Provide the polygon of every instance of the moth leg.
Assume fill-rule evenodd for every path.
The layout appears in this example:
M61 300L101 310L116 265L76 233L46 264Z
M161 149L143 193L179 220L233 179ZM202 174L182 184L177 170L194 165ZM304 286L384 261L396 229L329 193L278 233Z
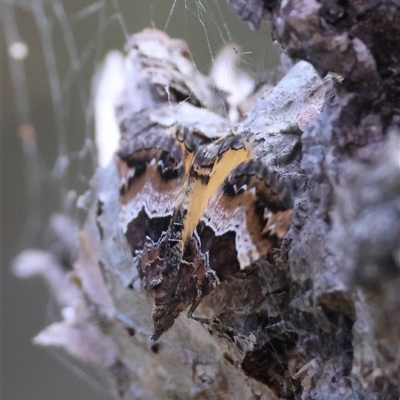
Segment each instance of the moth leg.
M212 321L206 318L197 317L191 316L187 316L190 318L196 321L201 323L202 324L211 325L211 323Z
M196 298L191 305L187 314L187 317L193 319L198 322L202 324L210 324L210 320L208 318L194 317L193 314L195 312L201 301L205 295L201 290L197 290L197 296Z
M198 292L198 294L196 298L191 305L189 311L188 310L187 317L189 318L196 319L196 318L192 316L192 315L200 303L202 298L201 293L202 292Z
M201 323L211 325L211 320L206 318L196 317L192 315L197 308L203 298L217 286L220 282L215 272L211 270L208 270L202 280L197 283L197 296L191 305L187 315L188 318L191 318Z
M193 316L193 314L196 309L204 296L203 296L201 291L198 291L198 293L197 298L193 301L187 314L187 317L192 319L203 324L205 324L210 325L211 321L209 319L205 318L197 317Z
M128 286L129 289L134 289L134 287L137 281L140 281L140 279L139 275L136 275L131 281Z
M192 315L200 303L203 297L201 291L199 291L197 297L193 302L190 307L190 308L187 314L187 317L197 321L201 323L209 324L210 322L208 319L204 318L196 317Z

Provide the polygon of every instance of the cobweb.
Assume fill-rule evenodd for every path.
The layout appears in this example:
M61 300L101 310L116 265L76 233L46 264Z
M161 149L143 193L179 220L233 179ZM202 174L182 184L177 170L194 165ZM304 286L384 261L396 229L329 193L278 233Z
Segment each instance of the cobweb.
M55 212L65 213L79 224L83 218L76 206L77 197L88 189L90 180L97 166L97 155L94 139L93 102L93 89L101 62L111 49L122 49L129 35L150 26L166 31L170 36L184 39L188 44L193 61L199 73L207 73L214 64L217 53L225 44L232 43L233 50L242 53L242 67L249 71L256 81L263 81L265 71L277 63L278 49L271 47L268 33L265 27L256 32L251 32L247 25L236 18L223 0L101 0L97 1L77 0L3 0L1 6L3 42L2 46L3 94L3 137L11 137L10 142L14 147L3 154L3 162L10 162L10 179L5 179L3 190L5 203L15 207L13 196L17 192L22 194L19 228L14 237L14 252L27 247L44 247L49 217ZM15 189L17 181L23 189ZM84 373L79 369L79 374L84 378Z

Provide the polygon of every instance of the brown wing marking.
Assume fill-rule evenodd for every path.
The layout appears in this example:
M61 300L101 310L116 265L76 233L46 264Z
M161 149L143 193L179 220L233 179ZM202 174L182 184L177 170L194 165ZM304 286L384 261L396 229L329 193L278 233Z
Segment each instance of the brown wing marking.
M214 245L228 234L235 236L235 247L240 269L244 269L268 253L270 249L278 244L285 234L289 227L292 210L288 210L288 206L282 199L282 193L273 190L273 180L267 168L260 162L253 160L240 165L229 174L210 199L201 218L202 226L197 227L200 237L204 235L202 231L206 227L212 231L215 236L209 246L211 252ZM210 266L217 271L228 268L220 259L210 257Z
M118 153L117 166L120 184L120 220L122 228L134 253L144 248L144 244L151 238L151 243L157 243L163 232L167 231L172 216L197 148L203 139L192 135L188 130L176 127L167 130L159 126L154 126L146 132L125 133L122 140L123 146Z

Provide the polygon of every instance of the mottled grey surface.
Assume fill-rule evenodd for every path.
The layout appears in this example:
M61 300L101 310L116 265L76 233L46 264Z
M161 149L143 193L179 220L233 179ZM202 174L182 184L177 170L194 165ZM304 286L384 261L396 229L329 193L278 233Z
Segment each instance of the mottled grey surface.
M302 310L304 319L309 313L308 325L302 324L310 337L298 340L298 347L309 361L302 399L336 398L397 399L399 395L400 335L398 281L400 273L399 250L399 220L398 206L400 173L398 162L399 158L400 90L399 86L400 66L400 9L397 1L351 1L347 2L306 0L280 1L264 0L264 17L271 21L273 35L290 57L309 61L323 77L328 72L335 73L333 90L329 93L321 114L308 126L301 137L302 153L301 167L308 180L307 190L297 201L292 229L287 236L290 273L293 280L293 316L296 321L295 309Z

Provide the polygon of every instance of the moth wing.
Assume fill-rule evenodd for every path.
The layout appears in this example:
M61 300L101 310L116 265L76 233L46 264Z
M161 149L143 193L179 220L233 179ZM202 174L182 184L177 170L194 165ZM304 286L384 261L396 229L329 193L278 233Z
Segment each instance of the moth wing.
M241 164L232 171L211 197L196 229L202 248L202 252L208 252L209 266L223 277L232 272L243 269L267 254L272 247L276 246L288 230L292 211L288 209L288 202L287 195L278 189L266 166L259 161L251 160Z
M168 129L145 119L135 124L129 124L129 129L121 124L121 147L117 154L117 168L119 177L120 205L119 219L122 230L130 246L133 257L133 263L138 269L139 275L146 290L156 285L165 258L165 243L168 237L168 232L177 202L183 191L183 186L193 159L198 148L207 138L197 135L185 128L175 127Z

